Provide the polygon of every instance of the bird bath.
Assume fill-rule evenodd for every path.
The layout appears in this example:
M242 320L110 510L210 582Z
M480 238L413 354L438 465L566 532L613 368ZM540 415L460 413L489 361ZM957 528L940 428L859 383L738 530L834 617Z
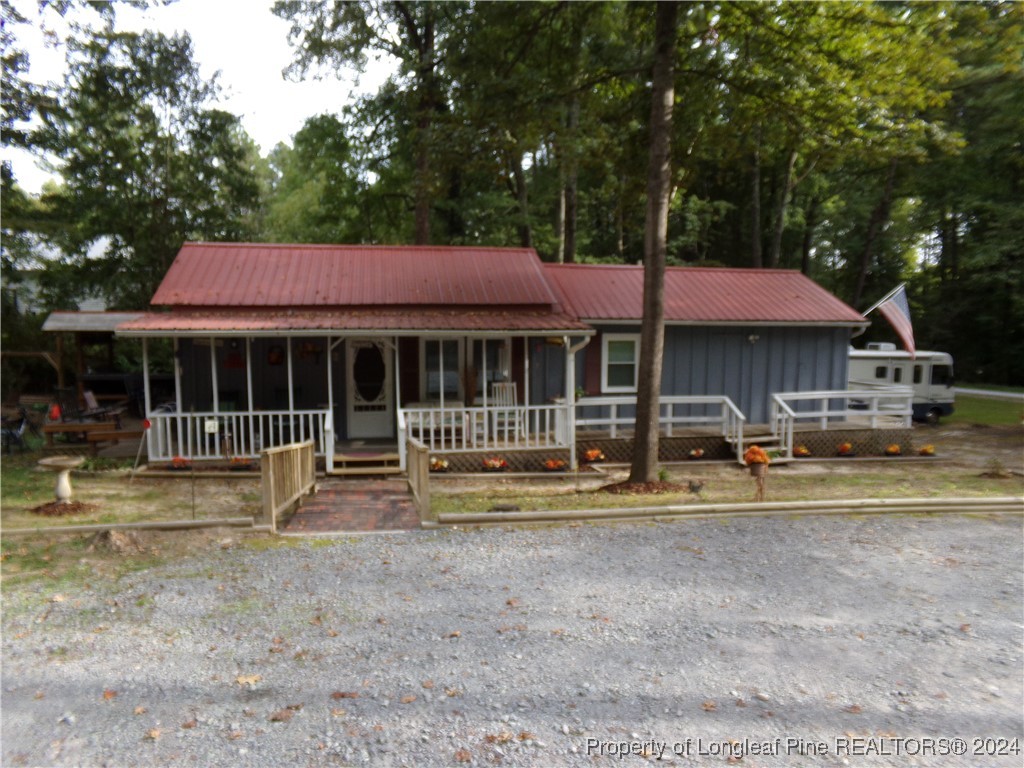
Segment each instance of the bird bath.
M55 491L56 501L60 503L67 503L71 501L72 493L70 478L70 471L82 465L85 461L84 457L66 456L55 456L39 459L38 465L43 468L58 473Z

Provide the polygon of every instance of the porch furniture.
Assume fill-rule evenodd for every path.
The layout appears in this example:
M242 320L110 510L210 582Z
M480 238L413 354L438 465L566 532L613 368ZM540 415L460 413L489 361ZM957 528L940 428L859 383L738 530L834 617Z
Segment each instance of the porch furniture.
M26 447L24 440L24 435L31 427L31 425L28 414L24 407L18 406L18 417L4 418L2 426L2 446L5 451L11 454L13 446L17 446L23 451Z
M80 441L88 441L89 433L100 432L112 432L118 429L117 423L110 421L103 422L79 422L55 423L44 425L43 432L46 442L45 448L51 450L55 448L54 436L60 434L72 436L79 436Z
M57 388L55 392L55 399L59 408L61 421L65 423L113 419L118 429L120 428L120 416L124 411L124 407L108 407L100 406L91 391L86 391L83 396L86 404L84 408L79 405L76 391L72 388Z
M523 435L523 417L517 402L517 384L513 382L502 382L492 384L492 397L489 404L492 410L492 422L493 434L499 437L503 437L507 440L516 438Z

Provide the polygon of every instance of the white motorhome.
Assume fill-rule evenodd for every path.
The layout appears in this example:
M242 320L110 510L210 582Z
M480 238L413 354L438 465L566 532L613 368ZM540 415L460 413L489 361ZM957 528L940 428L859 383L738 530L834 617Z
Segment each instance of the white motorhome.
M952 414L954 409L953 374L953 359L948 353L929 351L917 351L913 359L908 352L897 349L894 343L869 343L864 350L850 349L848 378L852 389L861 386L911 386L914 392L913 415L914 419L937 423L940 417Z

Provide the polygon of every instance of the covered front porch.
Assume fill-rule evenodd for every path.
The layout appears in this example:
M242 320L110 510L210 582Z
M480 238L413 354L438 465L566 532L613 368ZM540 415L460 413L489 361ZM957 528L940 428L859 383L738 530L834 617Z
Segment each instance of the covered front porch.
M571 450L574 435L572 397L575 387L575 353L589 340L585 333L575 337L439 332L414 334L294 335L192 334L171 336L174 398L154 402L151 363L152 336L143 336L144 406L149 426L145 438L150 461L223 461L253 459L264 449L310 440L330 473L336 464L350 463L361 451L382 453L392 448L402 470L405 466L404 446L410 435L431 444L437 451L559 448Z

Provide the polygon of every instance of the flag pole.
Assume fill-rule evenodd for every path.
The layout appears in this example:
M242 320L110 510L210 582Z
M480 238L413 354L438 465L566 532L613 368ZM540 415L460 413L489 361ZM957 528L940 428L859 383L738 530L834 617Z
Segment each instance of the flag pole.
M905 287L906 283L901 283L884 297L873 305L871 308L861 313L864 316L866 316L883 304L899 291L900 289Z

